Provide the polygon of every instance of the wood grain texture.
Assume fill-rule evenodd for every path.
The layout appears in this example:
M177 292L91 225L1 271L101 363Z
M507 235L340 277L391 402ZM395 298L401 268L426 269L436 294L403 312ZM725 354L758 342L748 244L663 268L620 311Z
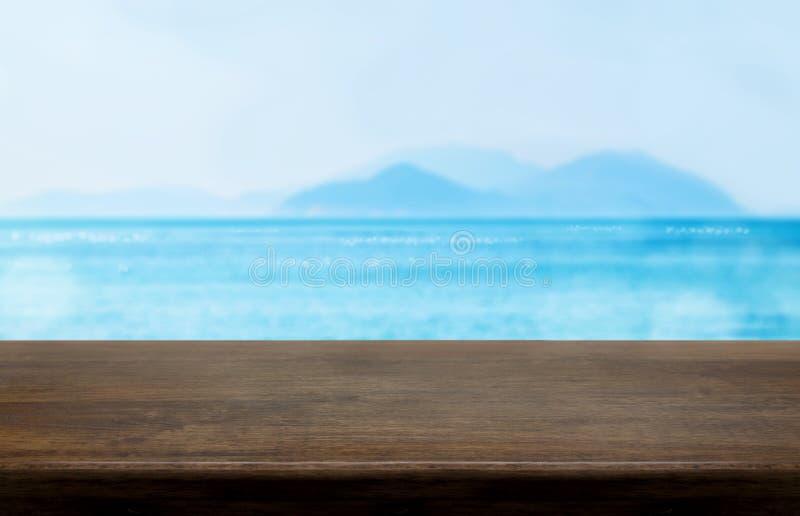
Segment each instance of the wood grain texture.
M589 506L594 514L711 512L753 514L800 513L800 342L8 342L0 344L0 514L329 513L333 510L350 513L584 513Z

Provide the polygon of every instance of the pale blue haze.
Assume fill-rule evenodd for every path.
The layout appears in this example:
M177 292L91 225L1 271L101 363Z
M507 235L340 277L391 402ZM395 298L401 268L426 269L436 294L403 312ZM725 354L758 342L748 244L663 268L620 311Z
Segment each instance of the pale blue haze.
M800 3L792 0L633 1L629 0L385 0L214 1L210 0L25 0L0 3L0 216L9 213L5 205L57 190L97 195L157 188L188 188L228 198L259 191L284 196L334 179L405 150L461 146L504 151L516 160L550 168L602 150L638 150L699 176L725 191L750 214L775 216L800 215L800 153L796 150L800 124ZM454 180L469 184L473 171L464 168ZM484 186L504 189L505 182Z

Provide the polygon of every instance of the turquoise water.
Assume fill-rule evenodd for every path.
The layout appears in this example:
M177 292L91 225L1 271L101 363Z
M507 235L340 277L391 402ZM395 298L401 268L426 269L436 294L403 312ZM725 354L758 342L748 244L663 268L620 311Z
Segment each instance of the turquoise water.
M485 221L282 221L260 220L173 221L22 221L0 220L0 337L4 339L635 339L800 339L800 221L782 220L537 221L523 220Z

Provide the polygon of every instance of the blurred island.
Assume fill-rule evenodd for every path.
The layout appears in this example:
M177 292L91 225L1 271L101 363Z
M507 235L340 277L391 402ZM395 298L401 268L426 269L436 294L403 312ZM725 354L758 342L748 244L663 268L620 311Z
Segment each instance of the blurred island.
M320 185L287 195L273 192L251 192L232 199L225 199L203 191L189 188L156 188L97 194L50 192L0 206L0 215L37 217L124 216L205 217L238 216L331 217L603 217L724 217L740 215L742 211L724 191L695 174L674 167L639 152L598 152L550 169L519 161L504 152L463 147L441 147L394 154L343 175L344 179Z

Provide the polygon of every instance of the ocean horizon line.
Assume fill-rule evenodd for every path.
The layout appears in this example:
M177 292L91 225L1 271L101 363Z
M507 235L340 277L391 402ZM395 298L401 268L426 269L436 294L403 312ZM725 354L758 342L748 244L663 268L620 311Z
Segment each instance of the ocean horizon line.
M741 215L720 215L632 216L556 216L552 215L532 216L506 216L502 215L478 216L460 216L456 215L440 216L416 215L388 216L332 216L256 215L251 216L233 215L114 215L107 216L97 215L63 215L21 216L0 214L0 222L139 222L188 222L219 221L242 222L263 222L267 221L282 222L402 222L510 222L518 221L525 222L581 221L594 222L700 221L760 221L775 222L800 220L800 215L745 214Z

